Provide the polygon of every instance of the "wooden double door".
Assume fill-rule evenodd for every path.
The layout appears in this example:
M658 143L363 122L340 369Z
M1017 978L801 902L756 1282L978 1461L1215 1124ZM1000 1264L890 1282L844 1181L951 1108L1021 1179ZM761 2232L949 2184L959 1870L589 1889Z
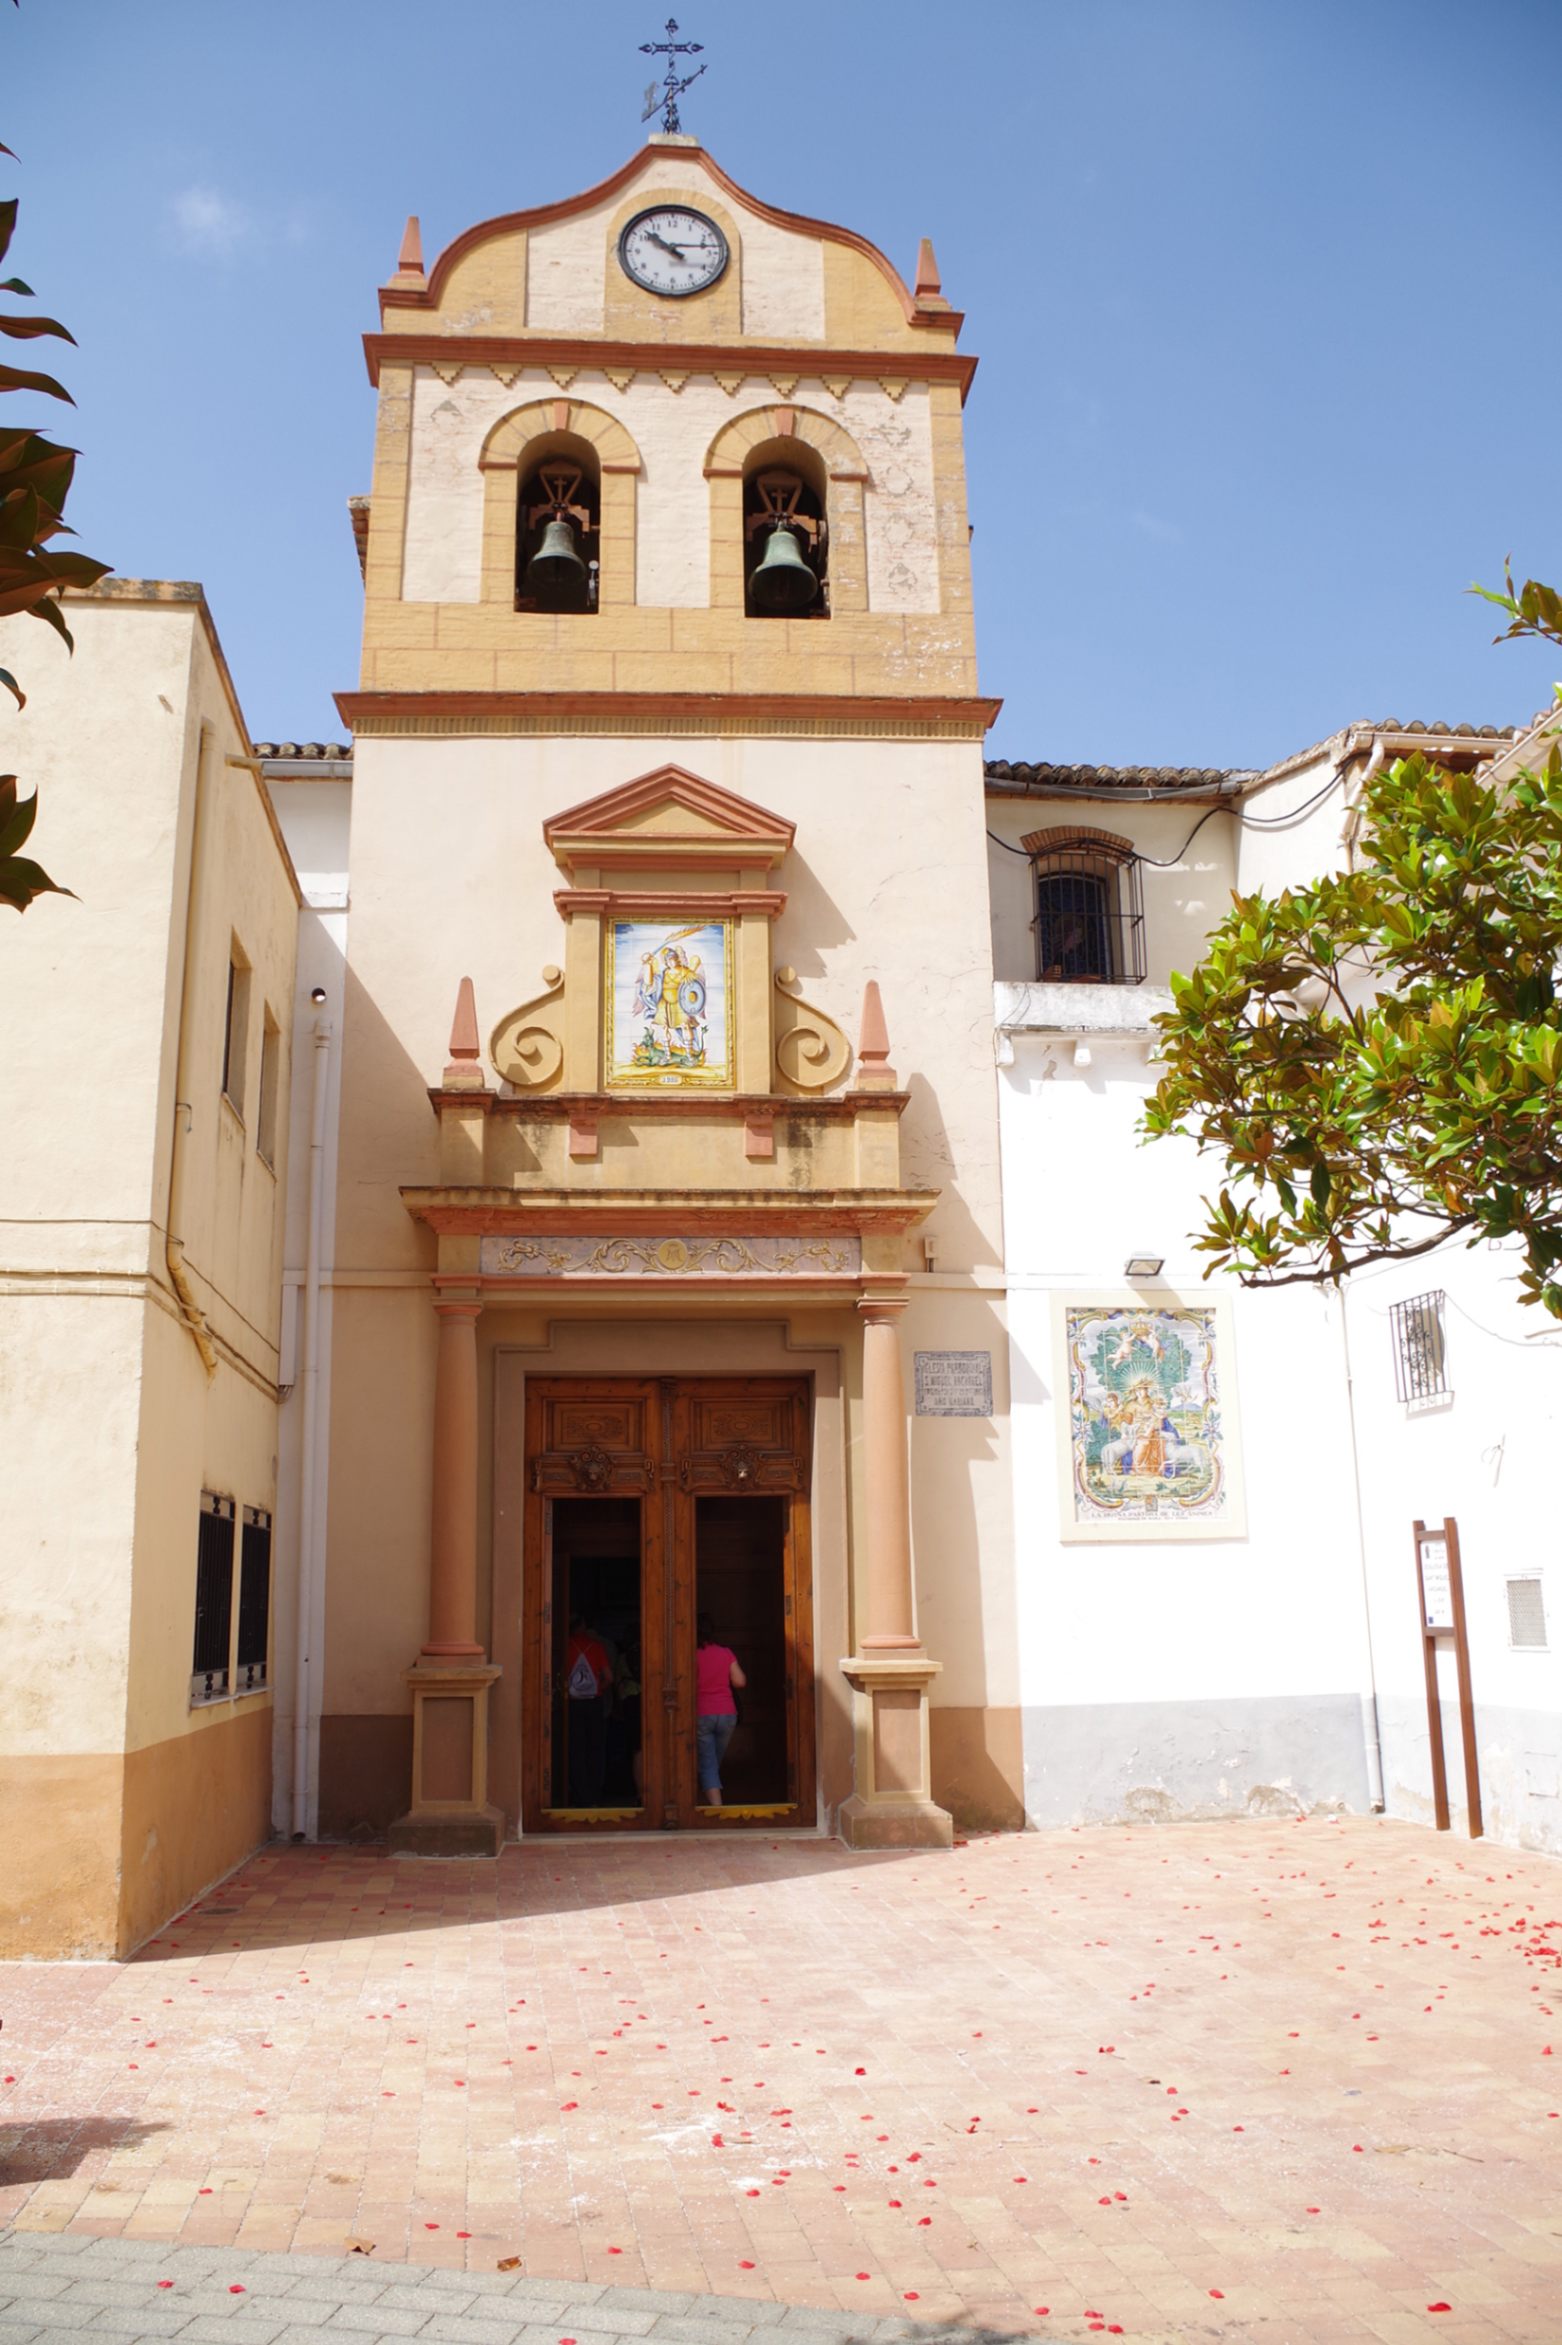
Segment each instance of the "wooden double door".
M815 1822L815 1735L809 1518L811 1391L806 1378L529 1378L521 1712L523 1830L571 1831L769 1826ZM702 1795L697 1777L698 1639L700 1625L736 1655L748 1683L734 1698L739 1718L720 1762L720 1805Z

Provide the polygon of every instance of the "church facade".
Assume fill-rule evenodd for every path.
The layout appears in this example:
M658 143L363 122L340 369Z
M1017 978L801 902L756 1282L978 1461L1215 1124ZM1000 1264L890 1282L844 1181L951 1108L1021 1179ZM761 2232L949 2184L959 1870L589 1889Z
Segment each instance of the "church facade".
M247 1221L214 1189L209 1236L177 1251L172 1172L148 1174L136 1290L181 1392L166 1454L126 1447L127 1518L92 1525L95 1578L56 1565L82 1538L60 1489L75 1427L50 1433L9 1570L29 1624L0 1774L30 1865L7 1907L6 1951L126 1951L272 1830L484 1857L518 1834L827 1830L862 1848L943 1847L961 1830L1339 1805L1422 1813L1429 1746L1398 1613L1416 1426L1360 1419L1342 1303L1203 1284L1189 1247L1201 1178L1184 1150L1135 1142L1163 990L1238 885L1300 873L1347 849L1351 790L1393 729L1359 727L1270 773L1165 776L988 764L972 616L962 429L973 369L927 245L910 285L860 236L763 205L690 140L664 132L599 188L469 230L426 270L413 225L365 346L379 410L370 494L352 502L366 591L361 675L339 702L352 747L224 740L222 773L243 782L251 904L206 891L207 960L164 956L133 1091L154 1161L175 1128L249 1180ZM74 1327L102 1305L106 1236L68 1263L37 1232L81 1136L62 1125L11 1216L35 1230L5 1282L9 1357L68 1391ZM1486 1693L1502 1832L1550 1846L1558 1687L1545 1632ZM1505 1553L1554 1361L1506 1378L1507 1488L1471 1460L1457 1503ZM702 1640L738 1653L747 1679L717 1801L695 1764ZM78 599L113 651L92 691L129 693L129 636L178 595L129 585ZM71 1707L49 1660L107 1589L97 1711ZM185 795L148 852L188 875L211 739L185 724ZM50 1896L63 1817L90 1776L98 1803L65 1906ZM64 717L56 792L86 804L90 750ZM110 1357L98 1389L147 1395L169 1379ZM1510 752L1490 730L1440 744L1456 763ZM1480 1310L1507 1311L1498 1264L1480 1264ZM6 1080L37 1082L40 1042L17 1047ZM260 1446L233 1454L240 1383ZM168 938L192 916L171 886Z

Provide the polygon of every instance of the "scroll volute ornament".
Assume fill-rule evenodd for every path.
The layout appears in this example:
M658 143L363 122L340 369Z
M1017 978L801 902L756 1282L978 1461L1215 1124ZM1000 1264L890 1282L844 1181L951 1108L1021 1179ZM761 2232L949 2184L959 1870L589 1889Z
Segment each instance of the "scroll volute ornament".
M842 1081L851 1063L852 1049L845 1032L826 1014L804 1001L796 992L797 974L790 966L775 971L774 986L778 997L774 1049L776 1089L783 1094L805 1095L827 1091Z
M505 1016L494 1030L489 1045L490 1059L499 1077L520 1092L542 1092L558 1086L564 1063L563 1016L565 987L562 969L549 963L541 972L545 990Z

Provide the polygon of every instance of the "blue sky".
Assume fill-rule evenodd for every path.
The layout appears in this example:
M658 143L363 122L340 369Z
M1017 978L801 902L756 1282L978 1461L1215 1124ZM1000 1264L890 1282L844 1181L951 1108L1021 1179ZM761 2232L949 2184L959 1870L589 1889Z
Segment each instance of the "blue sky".
M1264 764L1358 716L1511 721L1545 703L1562 654L1489 644L1494 625L1461 590L1502 566L1562 579L1556 206L1550 191L1562 46L1558 0L866 0L684 0L682 34L705 41L708 71L686 103L685 125L757 196L864 231L908 273L927 233L981 365L967 414L984 688L1006 697L993 752L1062 761ZM0 188L23 198L13 264L79 339L62 364L79 406L62 431L84 450L71 510L83 546L126 573L202 580L257 737L334 738L332 691L355 682L360 596L344 499L368 486L373 407L359 345L409 211L420 212L429 254L476 219L564 196L605 176L641 143L642 40L660 37L665 0L264 0L30 0L0 11L1 136L19 153Z

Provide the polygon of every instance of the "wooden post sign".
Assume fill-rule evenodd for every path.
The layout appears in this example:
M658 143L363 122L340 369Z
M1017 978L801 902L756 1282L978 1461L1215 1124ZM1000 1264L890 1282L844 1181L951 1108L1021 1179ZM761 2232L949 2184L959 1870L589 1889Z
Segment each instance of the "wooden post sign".
M1414 1525L1420 1626L1422 1638L1436 1829L1450 1829L1450 1813L1437 1667L1438 1639L1452 1637L1456 1664L1469 1836L1474 1840L1483 1834L1470 1660L1457 1522L1446 1517L1440 1529L1430 1529L1419 1520Z

